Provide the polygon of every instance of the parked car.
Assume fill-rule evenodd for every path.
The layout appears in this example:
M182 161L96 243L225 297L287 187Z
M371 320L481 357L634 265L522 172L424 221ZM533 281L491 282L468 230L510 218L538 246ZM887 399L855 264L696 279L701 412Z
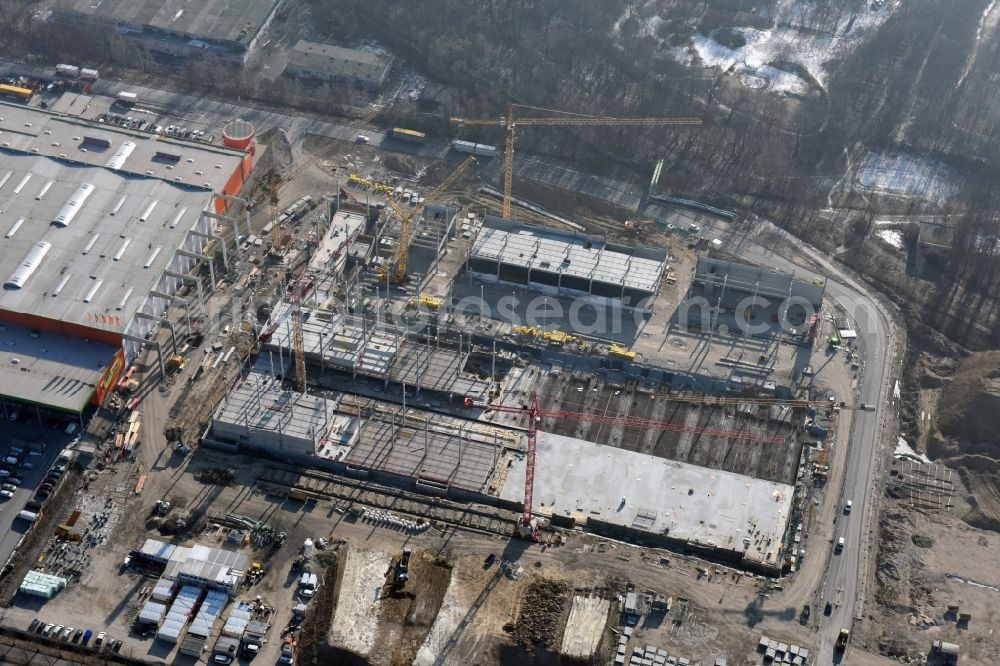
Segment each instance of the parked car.
M72 634L75 628L71 627L65 627L62 632L61 637L64 641L68 639Z
M291 655L283 654L279 658L277 663L285 666L294 666L294 659Z
M81 638L83 633L83 629L77 629L75 633L73 635L71 641L74 643L78 643Z
M120 639L116 640L115 640L112 646L112 650L116 653L119 652L122 646L122 642Z
M23 469L30 469L34 468L34 463L33 463L29 461L25 461L20 463L19 467Z
M39 624L40 624L40 620L38 618L34 618L30 624L29 627L29 631L30 631L34 632Z
M94 648L100 648L104 644L106 637L106 632L100 632L97 636L94 643Z
M51 623L47 623L44 628L42 632L43 636L48 636L53 631L54 627Z
M4 498L2 499L7 500L13 498L14 494L10 490L2 489L4 490L0 490L0 498Z
M22 478L17 476L11 476L6 478L6 483L16 487L20 486L22 483Z
M88 644L93 634L91 630L87 629L84 633L82 639L81 644L86 645Z

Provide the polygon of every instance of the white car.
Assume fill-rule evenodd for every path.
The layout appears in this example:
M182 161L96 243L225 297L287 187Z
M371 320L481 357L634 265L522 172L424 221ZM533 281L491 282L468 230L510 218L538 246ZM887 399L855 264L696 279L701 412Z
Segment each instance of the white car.
M10 490L2 489L4 490L0 490L0 498L4 498L2 499L7 500L13 498L14 494Z
M360 144L368 144L369 142L369 137L363 134L358 134L356 138L356 142Z
M97 636L94 643L94 648L99 648L103 645L106 638L106 632L100 632Z
M11 492L15 492L17 488L18 487L13 484L9 483L5 483L1 485L3 490L7 490Z

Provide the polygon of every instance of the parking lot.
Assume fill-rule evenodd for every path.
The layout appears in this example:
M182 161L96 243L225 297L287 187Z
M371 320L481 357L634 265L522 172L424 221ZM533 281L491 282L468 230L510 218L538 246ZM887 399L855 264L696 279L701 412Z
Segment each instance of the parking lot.
M39 425L36 414L23 411L8 411L5 421L0 426L4 434L0 435L0 460L4 460L0 473L5 484L10 484L12 479L18 479L19 483L0 496L0 561L6 562L26 531L30 523L17 518L18 514L34 501L44 509L44 503L51 491L36 496L36 491L43 485L50 470L63 450L75 439L75 433L67 433L61 420ZM16 413L19 418L12 421L9 417ZM13 462L6 462L9 457Z

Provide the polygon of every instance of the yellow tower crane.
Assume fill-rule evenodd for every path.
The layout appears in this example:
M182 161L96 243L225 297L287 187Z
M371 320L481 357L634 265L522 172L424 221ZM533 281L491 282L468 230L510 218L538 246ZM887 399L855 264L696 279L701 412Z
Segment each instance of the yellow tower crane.
M647 117L625 118L571 114L559 111L568 115L545 117L514 118L514 109L519 108L549 111L525 105L510 104L507 115L498 119L470 119L455 117L451 118L451 123L461 126L503 126L506 132L503 210L502 216L506 219L511 219L514 142L515 126L522 125L603 126L648 126L671 125L702 125L702 120L698 118L668 117Z
M406 211L396 203L391 196L386 198L388 205L400 219L400 234L397 252L391 268L391 280L397 284L403 284L408 280L407 269L408 260L410 225L412 221L412 214ZM476 161L475 156L470 155L443 181L429 194L425 198L425 205L432 203L443 193L448 190L469 166ZM379 279L385 279L388 268L380 268L376 273Z

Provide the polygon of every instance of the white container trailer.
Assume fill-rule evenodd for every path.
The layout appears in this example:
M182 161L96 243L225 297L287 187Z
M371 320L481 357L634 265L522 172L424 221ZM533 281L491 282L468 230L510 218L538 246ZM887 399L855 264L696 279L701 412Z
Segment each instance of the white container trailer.
M476 155L476 156L491 157L495 156L497 149L495 146L460 140L455 140L451 143L453 149L457 152Z
M56 73L61 76L75 78L80 76L80 67L66 64L56 64Z
M81 68L79 76L82 79L94 81L98 80L99 76L98 70L94 69L85 68Z
M135 92L123 91L118 93L117 97L117 101L123 104L130 106L136 104L138 100L138 96Z

